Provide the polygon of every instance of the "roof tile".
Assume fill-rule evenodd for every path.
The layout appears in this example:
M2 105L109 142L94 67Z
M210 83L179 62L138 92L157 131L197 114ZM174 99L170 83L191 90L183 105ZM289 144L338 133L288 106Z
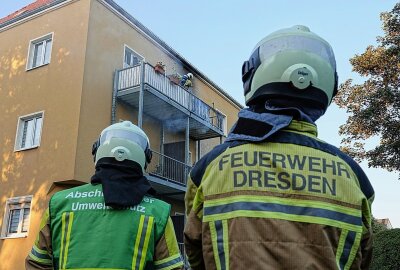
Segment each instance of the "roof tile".
M38 0L34 2L12 13L5 17L1 18L0 19L0 24L1 24L9 20L13 19L26 12L34 10L40 7L48 4L54 1L55 0Z

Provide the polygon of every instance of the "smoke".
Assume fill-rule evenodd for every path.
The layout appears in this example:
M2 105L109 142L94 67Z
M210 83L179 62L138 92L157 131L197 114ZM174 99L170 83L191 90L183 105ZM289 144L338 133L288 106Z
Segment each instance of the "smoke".
M177 133L175 132L185 131L186 127L187 120L186 118L182 119L184 118L179 119L169 119L165 121L163 121L164 128L169 131L172 132Z

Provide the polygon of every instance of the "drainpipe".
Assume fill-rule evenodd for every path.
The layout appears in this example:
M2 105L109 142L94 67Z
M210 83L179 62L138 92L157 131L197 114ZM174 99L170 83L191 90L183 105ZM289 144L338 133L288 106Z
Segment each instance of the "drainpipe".
M185 136L185 185L187 182L187 177L189 172L187 164L188 165L190 163L189 156L189 136L190 120L188 116L187 120Z
M111 124L117 123L116 122L116 100L118 91L118 87L119 75L118 70L115 70L114 73L113 94L112 95L112 103L111 120Z
M165 136L164 122L162 122L161 125L160 136L161 140L160 145L160 153L163 154L164 154L164 150Z
M163 175L165 173L163 173L165 169L164 166L164 149L165 137L164 122L162 122L161 124L160 139L161 137L160 146L160 150L161 156L158 158L160 159L159 162L161 170L161 174Z
M200 142L202 141L198 140L196 142L196 162L199 161L201 155L201 151L200 153L201 149Z
M145 70L145 63L146 62L142 61L141 66L141 77L140 86L139 99L138 118L138 125L141 129L142 128L143 122L143 106L144 88Z

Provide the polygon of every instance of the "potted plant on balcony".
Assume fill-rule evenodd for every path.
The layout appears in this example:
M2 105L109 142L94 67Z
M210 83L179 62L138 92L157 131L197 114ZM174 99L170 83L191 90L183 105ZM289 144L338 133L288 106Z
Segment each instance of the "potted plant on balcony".
M165 65L160 61L155 65L154 69L156 73L163 74L164 76L165 72Z

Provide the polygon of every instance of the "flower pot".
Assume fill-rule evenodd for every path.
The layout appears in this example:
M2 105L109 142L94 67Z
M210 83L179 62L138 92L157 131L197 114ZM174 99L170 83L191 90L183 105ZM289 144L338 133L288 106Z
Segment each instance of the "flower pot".
M178 85L180 84L180 79L178 77L171 75L169 76L168 77L171 83Z
M161 74L165 74L165 71L163 67L161 66L157 66L157 64L154 68L155 72Z

